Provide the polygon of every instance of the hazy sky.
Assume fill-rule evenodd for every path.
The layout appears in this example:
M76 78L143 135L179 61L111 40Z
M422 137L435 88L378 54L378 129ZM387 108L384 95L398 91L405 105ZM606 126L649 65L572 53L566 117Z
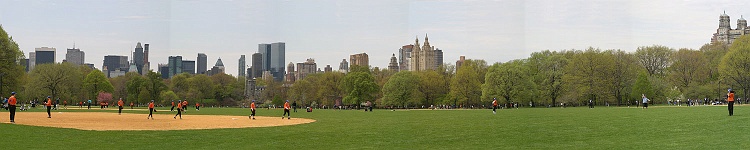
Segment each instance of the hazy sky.
M57 47L57 61L63 61L67 48L77 47L86 53L86 61L101 69L104 55L128 55L130 59L137 42L150 43L150 61L154 70L159 63L166 64L169 55L182 55L183 59L196 60L197 53L207 53L209 69L220 57L226 66L226 73L236 75L239 55L246 55L250 66L250 55L256 52L259 43L286 42L286 62L301 62L313 57L321 68L328 64L337 70L342 59L348 59L351 54L366 52L369 56L371 66L387 68L391 54L396 53L401 46L414 43L416 36L422 43L426 33L429 37L431 45L444 51L444 62L453 64L462 54L470 59L484 59L490 63L501 62L528 57L530 53L542 50L584 49L590 46L605 49L620 49L633 52L637 47L657 44L675 48L698 48L709 41L718 26L719 15L724 11L731 16L732 27L736 28L736 20L742 15L750 15L750 3L733 0L672 0L668 1L650 0L610 0L604 1L582 0L421 1L395 0L298 0L291 1L269 0L179 1L151 0L137 1L110 0L0 0L0 23L19 45L26 55L37 47Z

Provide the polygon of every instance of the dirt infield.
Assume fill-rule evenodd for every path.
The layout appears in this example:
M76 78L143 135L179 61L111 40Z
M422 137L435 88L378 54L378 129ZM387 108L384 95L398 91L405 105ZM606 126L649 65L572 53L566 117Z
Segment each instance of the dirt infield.
M174 115L154 114L154 119L147 119L148 114L133 114L123 113L121 116L116 113L88 112L56 112L52 114L52 118L47 118L46 112L16 112L16 124L36 126L67 128L86 130L104 131L111 130L182 130L205 129L232 128L267 127L303 124L315 122L315 120L302 118L282 119L279 117L256 117L256 120L252 120L245 116L229 116L207 115L183 115L183 119L173 119ZM9 123L9 112L0 112L0 118L3 123Z

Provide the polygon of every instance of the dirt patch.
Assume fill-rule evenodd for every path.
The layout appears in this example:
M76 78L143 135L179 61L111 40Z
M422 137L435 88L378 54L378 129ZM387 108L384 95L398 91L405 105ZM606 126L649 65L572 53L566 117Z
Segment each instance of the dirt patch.
M254 120L249 119L248 116L229 116L207 115L183 115L183 119L173 119L174 115L158 114L153 115L155 119L147 119L148 114L136 114L122 113L122 116L115 113L89 112L54 112L51 118L47 118L46 112L16 112L16 124L36 126L67 128L86 130L104 131L111 130L181 130L204 129L233 128L266 127L292 125L302 124L315 122L315 120L302 118L282 119L279 117L267 117L259 116ZM3 123L9 123L9 113L7 112L0 112L0 118Z

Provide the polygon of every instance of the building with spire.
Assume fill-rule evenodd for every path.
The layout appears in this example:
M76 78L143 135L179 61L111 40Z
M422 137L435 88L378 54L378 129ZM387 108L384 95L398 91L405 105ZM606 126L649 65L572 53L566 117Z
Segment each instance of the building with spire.
M223 73L225 73L225 69L222 61L219 57L216 63L211 69L211 70L208 71L208 74L209 76L218 74Z
M144 73L142 72L143 70L145 57L144 52L144 48L143 48L141 43L139 42L138 42L133 52L133 62L135 63L136 67L138 73L140 74Z
M439 64L437 64L438 60L437 59L437 53L434 46L430 45L428 38L426 34L424 43L421 47L418 38L415 40L414 47L412 51L409 65L410 71L434 70L438 68Z
M75 65L77 66L79 65L83 65L85 62L85 53L79 49L77 48L75 48L75 44L74 44L73 48L67 49L66 58L64 61Z
M392 71L399 71L399 67L400 68L396 58L395 54L392 54L392 57L391 57L389 65L388 64L388 69Z
M713 35L711 39L711 42L722 42L726 44L731 45L735 39L739 38L741 36L746 34L750 34L750 27L748 27L747 22L742 15L737 21L737 27L734 29L731 28L730 21L730 16L728 15L725 12L719 16L719 26L715 33Z

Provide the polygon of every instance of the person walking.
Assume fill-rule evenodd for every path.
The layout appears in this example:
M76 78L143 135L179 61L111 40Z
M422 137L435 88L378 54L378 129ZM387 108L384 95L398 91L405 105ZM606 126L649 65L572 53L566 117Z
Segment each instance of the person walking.
M255 100L252 100L252 103L250 104L251 114L249 117L250 118L253 120L255 120L255 111L256 109Z
M493 98L493 103L492 101L493 109L493 114L496 114L496 110L498 106L498 104L496 98Z
M8 109L10 113L10 122L13 124L15 124L15 120L14 122L15 116L15 111L17 103L17 99L15 97L16 93L15 92L11 92L11 95L9 99L8 100Z
M199 111L200 107L200 104L196 102L196 106L195 104L196 111Z
M367 108L371 113L372 111L372 107L373 109L372 103L369 101L366 102Z
M50 113L52 106L52 101L50 95L49 97L48 95L47 100L45 103L46 109L47 107L48 118L51 118L51 111Z
M134 105L134 104L131 100L130 107L131 105L131 109L133 109Z
M589 102L589 108L592 109L594 108L593 100L590 99Z
M178 110L177 114L173 117L175 120L178 115L180 116L180 120L181 118L182 120L181 113L183 110L184 109L183 104L185 102L182 102L178 101L178 105L177 105L178 107L177 112Z
M645 109L649 108L648 107L648 101L651 101L644 95L646 94L642 94L642 107L643 105L642 110Z
M290 119L291 119L290 115L291 115L290 111L290 107L289 100L286 100L285 104L284 102L284 114L282 115L282 119L284 119L284 115L287 115L289 120Z
M89 98L88 103L88 108L90 111L91 107L92 99L91 101Z
M297 112L296 108L297 110L297 104L295 100L292 104L292 105L294 112Z
M119 110L118 111L118 115L121 115L121 112L123 108L124 104L123 100L122 99L121 97L117 103Z
M182 101L182 106L181 104L182 111L186 111L187 105L188 105L188 101L186 100L184 101Z
M727 98L728 106L729 116L733 116L733 107L735 99L734 100L735 94L734 94L735 92L731 89L729 89L727 94Z
M172 107L171 107L170 111L174 111L175 105L175 103L173 99L171 102Z
M147 118L148 119L152 119L152 120L154 119L153 114L153 112L157 111L154 108L154 100L151 100L151 101L148 106L149 110L149 114Z
M67 109L67 100L65 100L64 99L63 104L64 109Z

